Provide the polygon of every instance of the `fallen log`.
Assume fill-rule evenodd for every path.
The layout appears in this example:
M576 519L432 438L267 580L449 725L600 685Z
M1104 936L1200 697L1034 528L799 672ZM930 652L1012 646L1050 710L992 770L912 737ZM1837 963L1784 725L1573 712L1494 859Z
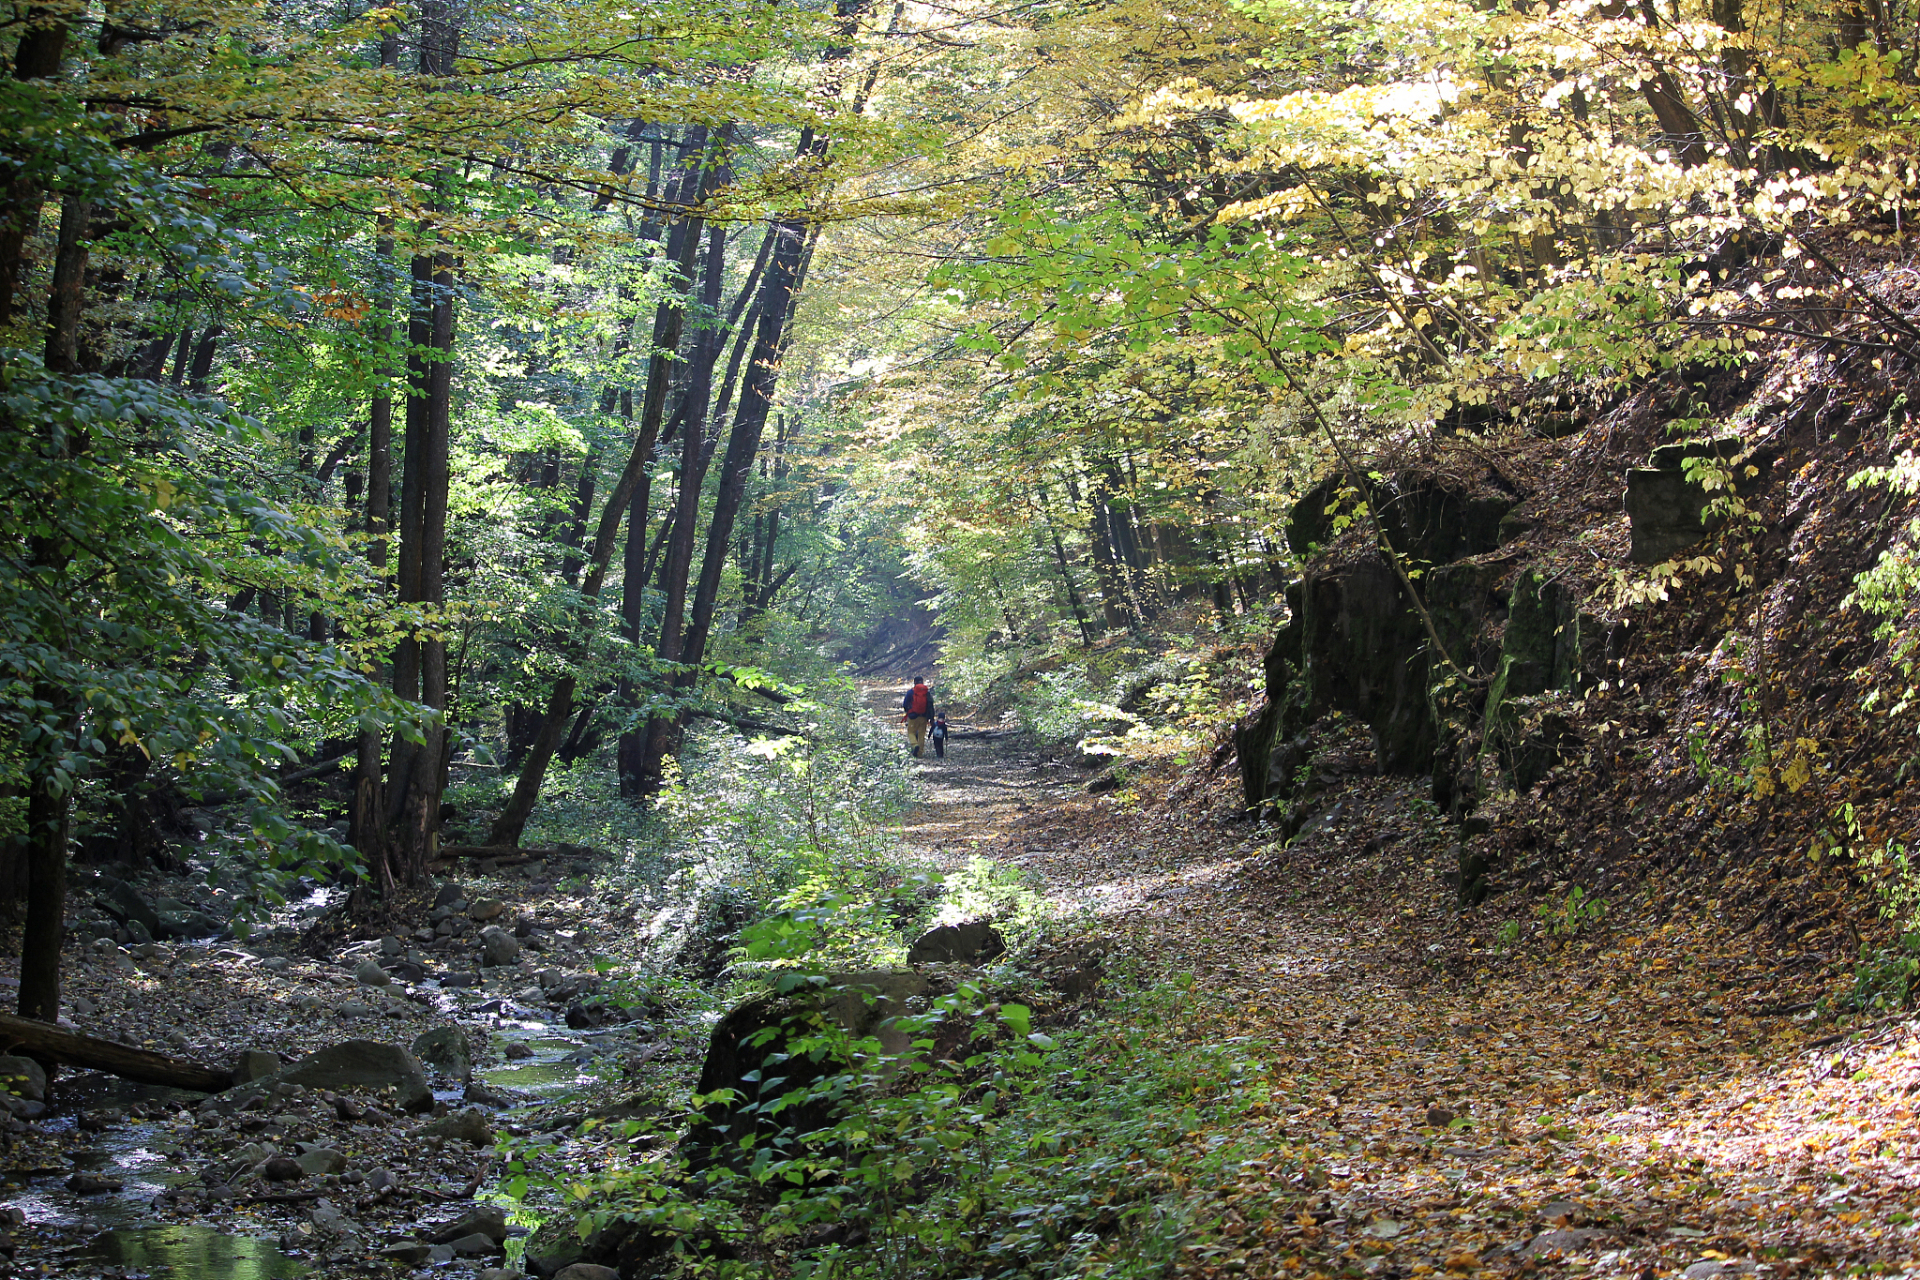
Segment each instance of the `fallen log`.
M577 845L552 848L525 848L509 845L441 845L437 852L438 857L449 860L494 858L527 861L538 859L575 859L584 856Z
M776 735L807 738L812 736L808 731L750 718L709 710L694 710L687 713L691 717L707 719L726 724L739 730L770 733Z
M51 1024L0 1013L0 1042L9 1053L20 1052L37 1059L107 1073L138 1082L209 1093L227 1090L235 1083L230 1070L218 1070L137 1048L65 1030Z

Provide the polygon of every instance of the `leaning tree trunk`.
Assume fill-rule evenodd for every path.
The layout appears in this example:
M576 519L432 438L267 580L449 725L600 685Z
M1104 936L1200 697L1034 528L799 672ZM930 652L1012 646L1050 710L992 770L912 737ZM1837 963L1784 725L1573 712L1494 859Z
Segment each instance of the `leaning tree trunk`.
M735 521L757 456L779 375L780 360L804 254L811 242L809 228L798 222L784 221L773 224L768 234L778 237L769 259L747 378L722 465L709 525L704 559L683 640L672 646L673 658L681 667L672 684L681 690L693 686L692 674L704 656ZM638 784L644 795L658 791L665 757L677 748L682 722L678 715L652 718ZM676 621L670 594L668 611L662 632L662 659L669 653L668 630ZM681 535L691 534L692 522L687 520Z
M664 414L668 386L685 319L685 295L665 300L656 311L648 378L638 433L622 476L606 498L581 591L584 629L592 627L591 610L600 595L622 524L637 490L645 482ZM577 677L570 674L559 679L551 690L541 725L519 773L512 797L491 825L487 846L517 846L573 709ZM684 207L704 203L722 176L709 151L704 129L688 142L687 159L673 183L674 203ZM668 256L679 281L689 280L702 220L689 217L670 231Z

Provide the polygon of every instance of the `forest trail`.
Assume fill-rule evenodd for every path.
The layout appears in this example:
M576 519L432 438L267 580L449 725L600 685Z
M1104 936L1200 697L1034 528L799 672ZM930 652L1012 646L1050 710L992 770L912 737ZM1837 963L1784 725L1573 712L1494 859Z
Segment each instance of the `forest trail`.
M974 721L964 709L944 706L954 733L961 735L948 743L945 759L935 755L931 742L912 768L924 797L902 822L901 837L910 847L945 867L963 866L967 858L999 839L1005 829L1042 805L1058 802L1078 788L1083 778L1074 770L1037 753L1030 738L1021 733ZM867 706L906 746L901 703L908 680L865 680L860 685Z
M1635 928L1636 904L1617 902L1606 927L1573 931L1548 950L1519 955L1462 932L1440 873L1446 851L1406 779L1355 778L1290 847L1276 846L1273 831L1126 792L1096 797L1048 779L1030 742L1012 738L962 741L918 768L929 796L905 821L909 839L934 850L977 853L1035 872L1053 900L1082 907L1146 975L1192 981L1197 996L1184 1035L1231 1058L1232 1097L1187 1139L1222 1176L1192 1180L1181 1194L1199 1229L1179 1275L1512 1275L1556 1268L1634 1277L1911 1271L1920 1155L1908 1095L1920 1087L1920 1053L1904 1027L1858 1045L1823 1044L1794 1016L1808 968L1796 954L1759 955L1701 910L1694 923ZM883 716L898 702L899 688L868 687L868 699Z

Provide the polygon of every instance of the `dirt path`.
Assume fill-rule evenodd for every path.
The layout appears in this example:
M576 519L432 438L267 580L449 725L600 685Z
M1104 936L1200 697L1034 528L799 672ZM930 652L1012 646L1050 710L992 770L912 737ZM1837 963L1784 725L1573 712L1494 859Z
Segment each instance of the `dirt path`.
M1274 845L1272 831L1205 812L1204 795L1172 806L1142 791L1097 797L1046 779L1033 749L1008 742L959 745L951 760L921 765L930 796L906 824L911 838L931 849L977 852L1037 872L1051 897L1091 909L1109 932L1164 977L1191 972L1201 999L1188 1034L1237 1047L1269 1085L1271 1102L1202 1142L1238 1142L1255 1154L1236 1178L1191 1188L1205 1228L1178 1271L1190 1275L1513 1275L1558 1271L1639 1277L1914 1272L1920 1145L1910 1095L1920 1087L1920 1048L1905 1026L1880 1028L1863 1043L1815 1043L1833 1030L1795 1021L1819 986L1819 967L1723 928L1711 904L1667 900L1659 888L1613 903L1604 923L1550 933L1527 899L1458 915L1440 873L1450 864L1450 833L1420 815L1420 788L1403 780L1350 778L1291 848Z

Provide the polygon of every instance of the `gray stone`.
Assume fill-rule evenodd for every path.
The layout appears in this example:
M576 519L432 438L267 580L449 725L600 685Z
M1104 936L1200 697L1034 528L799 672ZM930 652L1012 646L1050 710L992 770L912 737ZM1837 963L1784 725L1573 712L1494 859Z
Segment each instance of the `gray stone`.
M434 1264L449 1262L454 1258L454 1252L451 1246L443 1244L432 1246L429 1252L428 1261Z
M43 1102L46 1096L47 1080L45 1071L37 1061L21 1056L0 1056L0 1088L4 1088L21 1098L35 1102Z
M461 1217L437 1230L428 1237L433 1243L449 1243L461 1237L473 1234L483 1235L493 1243L504 1242L508 1232L505 1214L500 1207L492 1205L478 1205Z
M405 945L401 938L394 935L385 935L380 940L380 947L382 954L388 957L398 957L405 950Z
M1676 558L1724 521L1722 516L1707 516L1707 507L1715 496L1688 479L1685 470L1687 459L1711 459L1730 464L1735 473L1734 489L1743 494L1752 492L1757 483L1763 481L1772 458L1761 452L1743 462L1735 461L1746 448L1741 438L1730 436L1717 439L1680 442L1654 449L1649 466L1628 471L1623 505L1631 526L1630 560L1637 564L1653 564ZM1760 473L1756 477L1742 474L1749 465Z
M319 1050L268 1079L315 1088L396 1088L402 1110L429 1110L434 1099L420 1061L400 1047L365 1039L354 1039Z
M474 1233L454 1239L447 1243L455 1256L486 1256L503 1251L499 1243L482 1234Z
M1006 945L1003 936L986 921L938 926L913 943L907 957L909 964L956 963L972 964L991 959L1005 953Z
M299 1166L307 1176L317 1177L340 1173L347 1166L347 1158L343 1152L331 1147L314 1147L296 1158Z
M264 1180L271 1182L284 1182L297 1181L309 1175L301 1161L281 1154L266 1159L259 1164L257 1171Z
M411 1051L425 1063L442 1074L465 1083L472 1075L471 1054L466 1034L457 1027L441 1027L422 1033L412 1042Z
M1554 1253L1574 1253L1584 1251L1596 1241L1607 1238L1609 1233L1603 1230L1575 1228L1563 1228L1538 1233L1520 1252L1522 1257L1535 1258Z
M125 1184L118 1179L85 1172L77 1172L68 1178L65 1183L67 1189L79 1195L95 1195L121 1192Z
M281 1069L282 1064L278 1055L269 1051L248 1048L236 1055L233 1071L234 1083L238 1085L262 1079L272 1075Z
M586 1251L585 1246L564 1215L557 1215L541 1224L526 1241L525 1264L529 1270L538 1275L551 1277L582 1258Z
M131 886L115 877L101 873L95 880L95 899L98 904L130 929L137 924L146 936L139 940L150 941L159 932L160 924L158 915L152 906Z
M422 1241L406 1239L387 1246L380 1250L380 1256L407 1267L415 1267L427 1262L432 1251L432 1246Z
M522 944L510 933L498 925L490 925L481 932L482 960L485 965L495 967L509 965L519 959Z
M522 1060L534 1057L535 1053L531 1046L522 1041L509 1041L505 1047L504 1054L508 1060Z
M391 981L390 975L373 959L369 958L361 961L354 969L354 977L361 986L382 987L389 985Z
M464 1089L463 1100L469 1103L496 1109L503 1109L513 1106L513 1100L490 1089L481 1081L469 1080Z
M157 925L152 931L157 938L170 940L206 938L218 936L225 930L227 924L219 918L204 912L192 910L162 911L157 913Z
M1694 1263L1681 1272L1682 1280L1714 1280L1718 1277L1733 1277L1755 1275L1758 1269L1755 1264L1748 1261L1727 1259L1723 1260L1710 1259Z
M371 1005L359 1000L345 1000L338 1006L337 1011L343 1017L357 1018L371 1016L374 1011Z
M486 898L472 903L468 910L469 918L478 921L494 920L506 911L506 904L502 900L495 898Z
M454 902L464 901L467 895L463 887L453 882L444 882L438 888L432 906L437 909L451 906Z
M553 1280L619 1280L619 1274L614 1268L587 1262L577 1262L569 1265L556 1274Z
M493 1130L485 1114L476 1108L451 1113L427 1124L419 1130L420 1136L462 1141L478 1146L490 1145L494 1139Z
M525 1273L514 1267L489 1267L481 1270L477 1273L476 1280L526 1280Z

